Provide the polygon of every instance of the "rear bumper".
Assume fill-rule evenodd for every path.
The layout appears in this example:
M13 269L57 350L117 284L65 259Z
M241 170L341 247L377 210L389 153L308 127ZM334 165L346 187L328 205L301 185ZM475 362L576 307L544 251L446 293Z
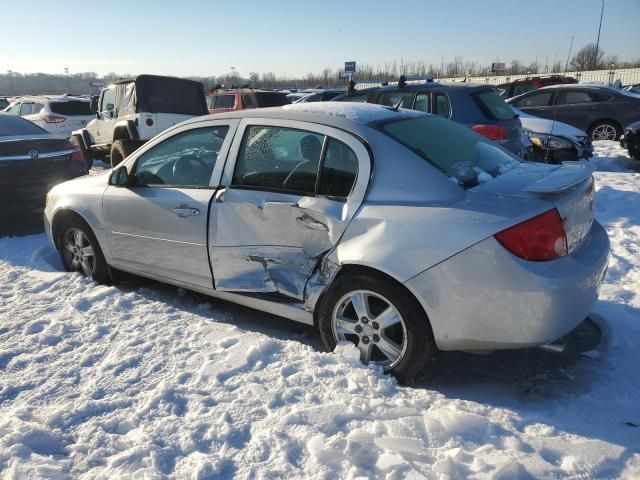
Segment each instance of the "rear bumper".
M609 242L606 232L599 223L594 222L591 232L580 247L569 255L550 262L530 262L519 259L507 251L492 236L406 282L406 286L418 297L429 317L438 347L442 350L486 350L520 348L545 344L561 337L573 329L586 317L596 300L608 264Z

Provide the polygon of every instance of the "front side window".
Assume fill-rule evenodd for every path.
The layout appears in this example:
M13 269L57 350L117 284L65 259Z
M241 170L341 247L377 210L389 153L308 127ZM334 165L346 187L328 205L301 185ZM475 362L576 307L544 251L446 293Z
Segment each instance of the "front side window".
M7 113L14 115L19 115L20 113L20 108L21 104L19 103L17 103L13 105L7 110Z
M515 158L493 142L481 136L463 125L433 116L420 116L412 118L388 121L377 125L381 131L409 149L442 172L464 188L470 188L507 172L519 164Z
M320 184L318 193L331 197L347 198L350 193L356 180L358 169L358 163L357 158L353 150L343 143L332 138L329 138L325 156L322 168Z
M104 91L101 103L100 110L101 116L110 117L110 112L115 111L115 88L113 87Z
M559 104L563 105L572 104L587 103L591 103L592 99L588 92L580 91L562 90L559 97Z
M140 156L135 167L135 184L139 186L168 186L192 188L205 187L209 186L211 176L216 162L229 128L228 126L216 126L196 129L180 133L162 142Z
M407 92L401 92L386 92L381 94L379 102L382 105L394 107L400 103L400 108L412 109L415 93Z
M532 94L513 103L519 108L528 107L537 107L548 106L550 102L552 96L552 92L548 91L549 92L540 92Z
M215 97L215 100L213 108L218 109L222 109L224 108L229 109L234 107L235 101L235 95L220 95Z
M299 192L309 194L314 194L324 139L323 135L301 130L281 127L252 125L246 128L236 163L233 177L232 185L270 190Z
M450 103L448 97L445 93L439 92L434 92L433 104L434 108L432 113L445 118L449 118L451 113L450 108Z

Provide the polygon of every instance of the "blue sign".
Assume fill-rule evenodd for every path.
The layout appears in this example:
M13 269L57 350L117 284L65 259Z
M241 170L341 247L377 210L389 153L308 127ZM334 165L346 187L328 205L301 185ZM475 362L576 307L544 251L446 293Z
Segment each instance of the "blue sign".
M356 71L356 62L354 61L348 61L350 62L345 62L345 66L344 71L346 73L355 73Z

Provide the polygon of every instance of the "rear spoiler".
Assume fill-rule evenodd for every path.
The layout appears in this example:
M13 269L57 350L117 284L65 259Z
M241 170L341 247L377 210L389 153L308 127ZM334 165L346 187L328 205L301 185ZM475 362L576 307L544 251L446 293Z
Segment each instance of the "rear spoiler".
M581 161L569 161L565 162L550 174L528 186L524 191L534 193L552 193L561 192L581 183L592 175L597 170L596 160L583 160Z

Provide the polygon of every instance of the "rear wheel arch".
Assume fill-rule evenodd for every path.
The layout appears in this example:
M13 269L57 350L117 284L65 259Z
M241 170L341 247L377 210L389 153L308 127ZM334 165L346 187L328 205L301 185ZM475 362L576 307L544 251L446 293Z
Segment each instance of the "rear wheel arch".
M335 276L335 277L320 296L316 304L319 305L333 284L342 277L349 275L356 275L361 274L367 276L375 277L395 285L401 289L415 301L416 305L424 316L427 322L429 329L432 329L429 318L428 312L426 312L421 303L413 292L403 283L389 274L375 268L360 264L343 264ZM314 311L314 324L318 326L318 321L316 312L317 308Z

